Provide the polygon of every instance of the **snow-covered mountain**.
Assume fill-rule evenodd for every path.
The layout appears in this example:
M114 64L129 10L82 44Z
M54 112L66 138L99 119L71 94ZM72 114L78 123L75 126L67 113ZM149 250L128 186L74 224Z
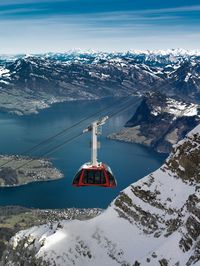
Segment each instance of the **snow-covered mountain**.
M132 184L124 190L119 195L104 212L95 218L85 221L62 221L58 223L47 224L29 229L18 233L13 237L10 243L10 247L4 255L3 265L74 265L87 266L91 265L100 266L128 265L141 266L146 265L150 266L199 265L200 261L200 124L186 136L187 137L174 146L173 151L162 167L137 182Z
M111 134L109 138L118 140L122 141L138 143L152 148L158 152L165 153L169 153L172 149L172 145L176 143L183 138L184 138L187 133L200 123L200 105L192 103L187 103L182 100L178 99L171 98L164 95L159 92L155 92L146 94L134 114L131 118L126 124L119 132Z
M193 101L200 101L200 51L196 50L192 51L180 50L154 51L131 51L124 53L107 53L90 51L86 52L76 51L71 51L67 53L57 54L50 53L33 55L0 56L0 110L11 112L19 114L36 113L40 109L46 108L55 102L86 99L97 99L109 96L124 96L133 94L137 94L141 95L148 91L160 91L165 94L172 95L178 95L186 100Z
M35 57L47 59L52 60L62 61L63 62L95 63L101 62L105 60L113 60L121 58L122 59L130 59L134 60L139 63L146 63L154 65L158 64L163 65L171 63L181 62L194 60L200 58L200 50L173 49L161 50L132 50L125 52L104 52L92 50L79 50L71 50L65 53L49 53L29 55L22 54L16 55L0 55L0 65L6 62L13 62L17 59L20 59L26 57Z
M187 61L189 62L185 62L179 66L173 71L172 71L168 74L169 82L172 83L175 88L176 88L177 94L185 95L186 97L189 96L190 98L194 98L199 99L200 85L200 61Z
M69 62L50 59L39 57L33 57L29 56L27 57L19 58L13 62L9 62L0 68L0 109L18 113L37 112L37 110L47 107L52 103L56 102L74 100L97 99L112 96L124 96L151 90L153 85L156 88L162 86L163 80L155 75L150 71L130 62L123 63L123 60L117 61L107 61L99 63L89 64L83 64L80 62Z

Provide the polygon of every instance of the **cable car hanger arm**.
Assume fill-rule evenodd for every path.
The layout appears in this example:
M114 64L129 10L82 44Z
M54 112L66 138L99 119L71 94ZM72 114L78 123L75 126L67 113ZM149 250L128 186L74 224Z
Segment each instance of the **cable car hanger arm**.
M102 118L93 122L92 124L85 129L84 128L83 133L90 132L88 131L92 131L92 125L95 124L96 124L97 127L101 126L106 123L106 122L109 118L109 116L106 116Z

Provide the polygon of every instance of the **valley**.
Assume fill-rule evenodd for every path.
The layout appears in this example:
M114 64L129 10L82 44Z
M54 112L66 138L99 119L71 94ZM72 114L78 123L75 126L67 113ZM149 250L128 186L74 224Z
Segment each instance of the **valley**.
M0 57L0 121L1 125L0 140L2 153L11 155L0 155L0 165L6 165L0 168L0 206L0 250L1 264L5 266L29 263L29 265L135 265L185 265L189 266L199 262L199 180L200 110L199 106L200 96L200 54L199 50L189 51L177 49L164 51L135 51L124 53L110 53L73 51L61 54L20 55ZM30 159L40 157L38 152L33 157L10 154L19 154L27 147L31 147L45 138L49 133L54 134L59 130L68 127L90 114L112 104L115 98L123 100L131 96L134 104L116 118L112 118L106 126L101 140L103 148L99 156L111 165L118 180L118 187L114 190L103 190L98 188L77 190L71 186L72 178L80 165L89 159L89 136L86 136L55 153L51 159ZM66 135L55 141L56 145L66 139ZM136 105L139 96L142 101ZM55 182L37 182L51 180ZM174 257L174 249L178 253Z
M198 77L200 72L199 59L199 51L169 50L167 51L151 51L143 52L135 51L124 53L106 53L96 52L90 53L74 51L62 54L47 54L8 56L0 57L0 110L6 112L22 115L37 113L41 110L50 106L54 103L66 101L99 99L109 97L122 97L132 95L143 95L147 92L152 91L159 91L164 94L171 96L175 95L186 101L197 102L200 100L200 82Z

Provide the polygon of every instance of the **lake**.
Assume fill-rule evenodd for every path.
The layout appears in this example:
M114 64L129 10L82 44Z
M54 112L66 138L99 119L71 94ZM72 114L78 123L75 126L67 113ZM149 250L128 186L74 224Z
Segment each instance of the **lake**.
M122 190L132 183L138 180L161 166L166 156L161 155L137 144L132 144L106 139L107 135L120 129L134 113L136 109L136 105L133 106L109 120L103 127L103 134L99 138L101 145L98 158L109 165L116 177L118 184L117 188L86 187L76 188L71 186L73 176L82 164L90 160L90 132L84 135L56 151L48 157L58 169L62 171L64 178L56 181L34 183L19 187L5 188L0 188L0 205L20 205L28 207L41 208L90 208L94 207L105 208L119 193ZM0 154L21 154L38 143L55 134L63 129L72 125L85 117L113 104L116 99L109 99L104 100L71 102L56 104L50 108L42 111L37 115L32 115L20 117L2 113L0 115ZM54 140L47 146L41 146L41 149L34 153L28 155L39 156L53 147L61 143L79 132L90 124L88 121L70 131ZM137 98L133 98L133 102L138 101ZM116 111L118 107L116 104Z

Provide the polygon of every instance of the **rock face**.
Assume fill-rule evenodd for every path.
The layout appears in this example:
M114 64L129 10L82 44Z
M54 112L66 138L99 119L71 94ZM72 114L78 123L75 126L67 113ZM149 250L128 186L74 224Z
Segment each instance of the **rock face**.
M131 119L130 119L122 130L109 136L110 138L129 142L134 142L142 144L153 148L156 152L169 153L172 149L172 145L176 143L180 140L199 123L200 119L200 109L198 105L194 104L188 104L182 101L173 99L165 96L162 94L157 92L155 93L147 94L144 98L140 105Z
M174 87L176 87L177 91L177 93L179 93L184 96L185 94L185 98L193 98L200 99L200 94L199 96L200 88L200 78L199 80L200 72L200 64L198 60L198 62L188 61L189 62L185 62L178 67L175 71L173 71L168 75L170 82L172 82Z
M194 130L189 133L186 138L173 147L173 151L162 167L125 189L112 203L107 210L97 217L87 221L64 221L50 225L37 226L27 230L20 232L13 237L7 251L4 255L3 265L107 265L111 266L118 265L148 265L155 266L160 265L165 266L184 265L188 266L193 265L199 265L200 261L200 126L197 126Z
M124 53L93 53L71 52L64 54L45 54L29 56L0 57L0 110L21 115L25 114L36 113L41 109L49 107L52 103L72 100L91 99L97 99L110 96L124 96L134 94L142 95L148 91L159 91L168 95L178 95L184 99L190 99L190 101L200 101L200 51L170 50L168 51L146 52L136 51Z

